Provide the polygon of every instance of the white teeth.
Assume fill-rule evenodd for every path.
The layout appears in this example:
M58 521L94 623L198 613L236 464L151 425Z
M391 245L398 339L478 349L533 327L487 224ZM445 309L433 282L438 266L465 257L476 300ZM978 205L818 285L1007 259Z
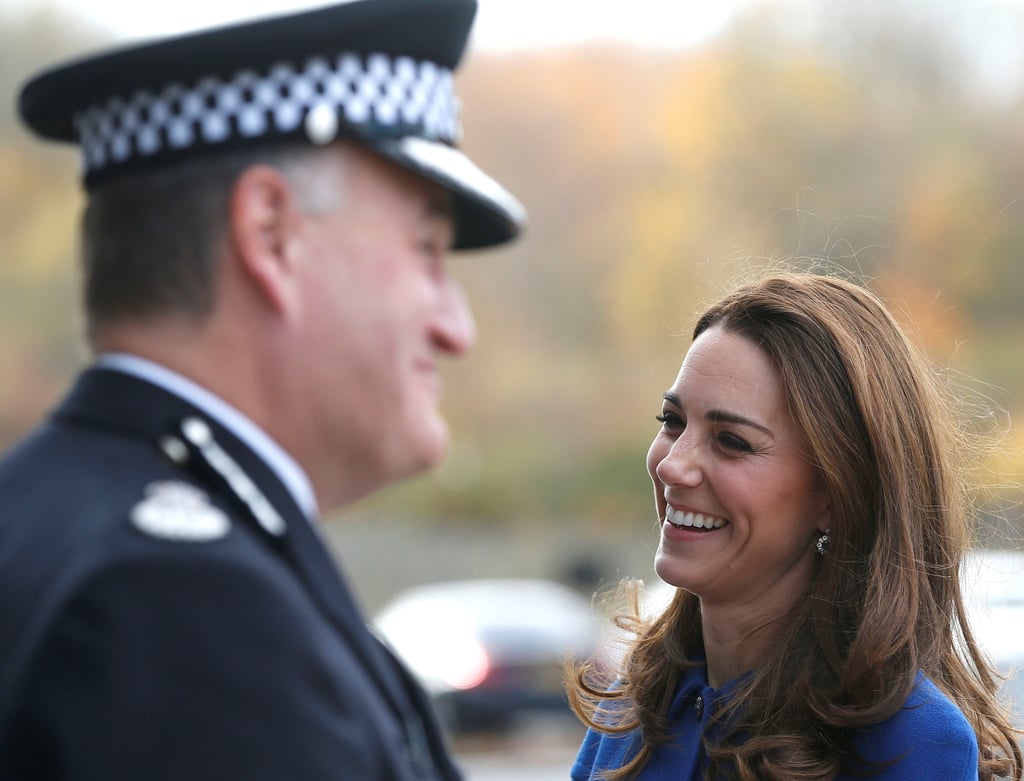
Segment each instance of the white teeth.
M726 521L721 518L696 513L684 512L667 506L666 511L666 521L680 528L687 527L709 529L718 529L725 525Z

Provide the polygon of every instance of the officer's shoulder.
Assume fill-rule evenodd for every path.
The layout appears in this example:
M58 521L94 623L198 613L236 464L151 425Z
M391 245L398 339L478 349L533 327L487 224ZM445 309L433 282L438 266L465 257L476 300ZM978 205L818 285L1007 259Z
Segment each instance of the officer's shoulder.
M0 513L7 521L0 530L0 581L24 593L69 591L93 572L140 557L154 564L164 557L168 560L187 558L212 564L233 559L257 563L265 546L255 545L241 518L215 489L171 464L151 442L106 436L76 436L74 432L42 430L11 452L0 465Z
M240 583L250 592L278 593L288 599L281 582L290 588L273 556L209 487L178 470L142 441L44 430L34 434L4 457L0 468L0 593L5 608L0 618L0 648L4 648L6 667L0 675L0 696L6 691L69 607L113 595L150 589L156 595L177 593L183 606L204 604L198 594L199 584Z
M150 484L181 481L178 473L151 444L141 440L114 437L108 434L43 428L31 435L8 453L0 463L0 506L9 520L8 529L21 529L27 534L93 537L116 533L130 516L131 509L148 497Z

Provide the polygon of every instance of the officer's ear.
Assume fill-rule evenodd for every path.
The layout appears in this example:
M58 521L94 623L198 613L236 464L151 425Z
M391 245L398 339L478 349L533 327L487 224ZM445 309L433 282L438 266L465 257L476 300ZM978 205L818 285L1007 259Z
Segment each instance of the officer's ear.
M272 166L260 164L245 169L237 178L232 189L229 205L229 240L232 253L243 275L270 307L283 314L290 310L295 288L293 246L294 233L298 224L299 213L291 186L282 173Z

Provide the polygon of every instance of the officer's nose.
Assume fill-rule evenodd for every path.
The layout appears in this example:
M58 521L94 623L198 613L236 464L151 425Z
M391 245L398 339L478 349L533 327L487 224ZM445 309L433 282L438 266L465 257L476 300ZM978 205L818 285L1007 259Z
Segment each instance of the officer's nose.
M461 355L473 347L476 342L477 332L474 317L461 285L450 277L445 277L441 286L439 307L433 322L432 337L438 349L452 355Z

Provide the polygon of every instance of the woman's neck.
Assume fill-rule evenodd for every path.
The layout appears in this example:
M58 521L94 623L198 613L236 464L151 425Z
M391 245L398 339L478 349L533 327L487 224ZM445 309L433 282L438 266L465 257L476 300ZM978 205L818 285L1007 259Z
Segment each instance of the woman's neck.
M733 607L715 609L701 602L701 615L708 682L712 687L717 688L758 666L760 662L766 655L770 645L779 636L779 623L776 618L759 613L748 614Z

